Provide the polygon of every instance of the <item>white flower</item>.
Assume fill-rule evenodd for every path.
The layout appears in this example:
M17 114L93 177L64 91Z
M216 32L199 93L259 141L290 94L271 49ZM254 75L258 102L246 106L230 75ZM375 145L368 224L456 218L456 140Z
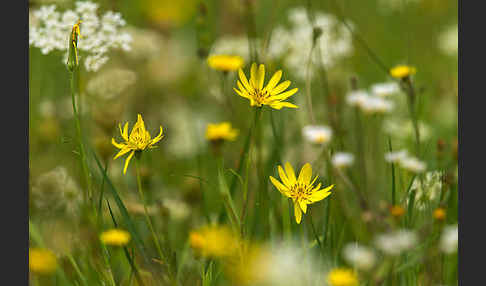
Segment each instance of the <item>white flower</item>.
M416 173L420 173L425 171L426 169L426 163L414 157L408 157L399 161L399 165L403 168L411 172Z
M449 27L444 31L440 34L438 41L438 45L441 51L448 55L457 55L458 51L458 28L457 24L456 24Z
M444 252L448 254L451 254L457 252L458 244L458 226L457 224L455 225L449 225L445 227L444 228L441 235L440 240L440 249Z
M385 159L387 162L394 163L398 163L402 161L404 159L408 157L408 151L404 149L402 150L391 152L385 153Z
M315 256L302 250L302 248L292 245L287 245L277 244L272 246L264 246L253 251L249 256L243 268L239 267L238 271L242 273L246 283L244 284L253 285L266 285L271 286L284 285L323 285L324 280L322 276L316 275L321 269L319 262Z
M112 99L119 95L124 91L130 86L134 84L136 80L136 75L133 71L125 69L120 69L111 69L101 72L93 78L87 83L86 89L88 93L96 95L100 98L107 100Z
M182 220L186 218L187 218L190 213L190 209L188 205L184 202L180 200L176 199L165 198L164 200L163 198L163 206L168 209L170 216L176 220Z
M386 254L394 256L401 254L403 252L412 248L416 245L417 241L417 237L415 233L408 230L402 229L393 232L379 235L375 238L375 243L378 248Z
M224 54L229 55L237 55L242 57L245 61L249 60L250 54L249 56L248 41L246 35L244 36L225 36L218 39L212 46L209 54L213 55L220 55Z
M32 16L29 20L29 45L39 48L43 54L47 54L52 51L57 50L65 52L63 59L64 63L67 62L69 47L69 40L73 26L78 20L82 20L81 26L81 36L78 42L79 59L84 59L84 64L87 71L96 71L107 62L108 58L107 53L112 49L120 49L126 51L130 50L131 36L127 33L120 32L120 28L126 24L119 13L108 11L100 18L97 12L98 4L87 1L76 2L76 10L67 10L62 13L58 12L55 5L43 6L32 12Z
M441 172L439 171L426 172L422 180L418 178L415 178L410 189L415 191L414 206L420 210L424 210L429 203L434 201L439 198L442 188ZM408 203L408 196L407 198L407 205Z
M322 144L327 143L331 140L332 136L332 129L326 126L308 125L310 126L305 126L303 129L303 135L306 140L312 143L318 144Z
M75 216L79 214L79 206L82 199L82 191L72 177L68 174L67 169L63 166L59 166L39 176L35 184L32 189L32 202L35 207L46 212L46 216L55 212L63 212L69 215Z
M302 80L306 78L307 74L306 64L309 60L309 54L312 48L313 34L313 26L309 20L306 10L303 6L289 10L288 17L291 23L291 27L278 26L273 30L268 47L267 54L271 59L283 59L284 64L288 69L293 70L296 77ZM315 72L317 65L322 62L327 68L332 68L338 61L347 56L352 52L352 36L343 24L341 24L337 18L330 14L326 14L321 12L314 12L315 27L320 29L322 32L317 42L317 46L313 51L311 59L311 75ZM320 49L321 53L316 52Z
M399 92L401 90L396 82L387 82L385 83L381 83L375 84L371 86L371 90L373 94L381 97L385 97Z
M350 106L361 107L364 103L369 95L366 91L360 90L356 90L358 91L352 91L347 95L346 100L346 101Z
M367 92L362 90L358 90L350 92L346 98L346 102L351 106L357 107L364 112L369 114L378 113L386 113L392 111L394 106L392 102L381 97L375 95L371 95Z
M350 153L340 152L336 153L335 153L332 158L332 164L337 168L347 167L353 164L354 160L354 155Z
M375 265L376 257L373 251L369 247L362 246L357 243L350 243L345 246L343 250L343 255L345 260L352 265L352 266L365 271L369 270Z
M415 133L412 121L409 119L402 120L398 119L392 119L390 120L386 120L383 127L385 132L399 139L415 138ZM418 122L419 131L421 140L427 140L431 134L431 130L429 126L419 120Z
M387 113L393 110L394 107L393 102L390 101L376 96L370 96L366 97L364 102L362 103L361 108L365 113L373 114L374 113Z

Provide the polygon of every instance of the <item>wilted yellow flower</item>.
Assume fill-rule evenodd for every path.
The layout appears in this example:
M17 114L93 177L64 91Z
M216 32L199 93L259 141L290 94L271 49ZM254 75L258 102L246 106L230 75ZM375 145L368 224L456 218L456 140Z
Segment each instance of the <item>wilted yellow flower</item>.
M119 128L122 138L126 141L123 143L117 143L113 137L112 140L112 144L117 148L121 149L117 155L113 158L115 159L129 152L131 152L127 158L126 157L125 165L123 170L123 174L126 174L127 167L135 152L143 151L147 148L157 148L153 145L160 141L163 137L163 129L160 125L160 132L155 138L151 139L151 135L145 128L144 122L141 115L138 113L138 118L129 136L128 133L128 121L124 126L123 131L120 123Z
M83 22L79 19L76 24L73 25L71 33L69 49L69 55L67 64L71 71L74 67L79 65L77 47L78 39L81 38L80 29L80 24ZM74 53L74 57L73 59L73 55Z
M400 65L396 66L390 70L390 74L392 77L400 79L405 78L416 73L416 71L415 67L408 66L404 65Z
M57 261L56 257L53 252L47 249L35 248L31 248L29 251L29 268L33 273L42 274L51 274L56 270L57 266Z
M390 214L395 217L400 217L405 213L405 209L402 207L398 205L395 205L390 207Z
M278 170L280 178L283 184L271 176L270 179L274 186L285 196L292 198L294 205L294 212L297 224L300 224L302 217L302 212L306 213L307 205L322 200L331 194L329 190L333 188L334 184L320 190L321 184L320 182L316 187L312 186L319 176L316 176L311 182L312 172L312 166L308 163L303 166L297 179L295 175L294 170L288 162L285 165L285 173L281 166L278 166Z
M446 217L446 212L444 208L438 208L436 209L435 209L433 213L433 217L437 220L443 221Z
M237 250L239 242L238 238L226 227L216 226L206 226L196 231L191 231L189 238L190 244L193 249L199 254L205 257L227 257L233 255Z
M130 233L124 230L118 229L110 229L110 230L103 232L100 234L100 238L101 242L108 245L117 246L123 246L129 243L129 242L131 238Z
M281 109L282 107L297 108L299 107L289 102L284 102L284 100L295 94L299 89L295 88L285 92L284 91L290 86L291 82L287 80L277 85L282 76L282 71L280 70L275 73L265 87L264 86L265 67L261 63L257 70L257 64L253 62L250 72L250 78L249 82L240 67L239 72L238 70L240 80L237 83L239 89L233 88L237 94L250 100L251 106L256 106L260 107L263 105L267 105L275 109Z
M212 55L208 57L207 61L209 66L213 69L220 71L234 71L242 67L244 63L244 62L243 58L239 56L225 55Z
M223 123L215 124L208 124L206 132L206 139L210 141L224 140L233 141L237 136L239 131L237 129L233 129L230 122L221 122Z
M357 286L358 284L358 279L356 274L353 270L344 268L336 268L332 270L328 274L327 278L327 282L332 286Z

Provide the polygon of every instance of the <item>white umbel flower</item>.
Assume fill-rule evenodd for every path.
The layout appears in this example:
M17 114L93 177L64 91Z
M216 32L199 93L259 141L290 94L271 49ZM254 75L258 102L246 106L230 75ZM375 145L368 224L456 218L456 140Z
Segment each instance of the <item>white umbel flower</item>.
M87 71L96 71L102 67L108 60L107 53L113 49L117 49L126 51L130 50L131 37L128 33L120 32L120 28L126 24L119 13L109 11L100 17L97 12L98 8L98 4L87 1L77 2L75 10L67 10L62 13L57 11L55 5L43 6L32 12L32 16L29 20L29 45L40 49L44 55L56 50L65 52L63 60L65 64L68 58L69 46L69 39L73 25L79 20L82 20L81 27L81 36L78 42L79 59L84 59L84 64Z
M273 30L268 46L268 57L272 59L282 59L286 68L293 70L296 77L303 80L307 77L307 69L305 63L309 62L309 54L312 49L313 39L313 26L304 7L299 7L289 10L288 17L290 23L290 27L278 26ZM322 63L329 69L333 67L342 59L351 54L353 50L352 39L352 35L340 21L333 15L315 11L314 16L314 26L322 31L318 39L311 58L311 74L316 71L316 67ZM321 53L316 52L320 49Z
M369 248L365 246L360 245L357 243L350 243L345 246L343 250L343 255L345 260L353 266L361 270L367 271L371 269L375 265L376 259L375 253Z
M306 140L311 143L316 144L323 144L327 143L331 140L332 136L332 129L326 126L310 125L303 127L303 135Z
M451 225L444 227L444 228L441 235L440 242L440 248L444 253L451 254L457 252L458 244L458 225Z
M350 153L342 152L337 152L339 153L335 153L332 158L332 163L334 167L338 168L342 168L350 166L354 163L354 155Z

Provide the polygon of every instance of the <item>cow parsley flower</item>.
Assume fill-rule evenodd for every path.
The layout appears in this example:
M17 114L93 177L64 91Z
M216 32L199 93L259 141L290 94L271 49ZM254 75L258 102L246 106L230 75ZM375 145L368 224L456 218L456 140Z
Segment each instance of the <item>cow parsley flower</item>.
M76 30L78 34L82 30L82 35L77 44L77 49L80 53L79 58L85 57L84 61L84 65L87 71L96 71L102 67L109 59L107 53L113 49L117 49L126 51L130 51L131 36L127 33L121 32L120 28L126 24L119 13L108 11L104 14L98 17L98 4L88 1L80 1L75 4L76 9L62 12L57 11L55 5L42 6L38 9L32 12L29 24L29 45L40 49L43 54L48 54L54 51L60 51L64 52L63 63L67 62L70 45L69 37L71 37L71 31L74 25L81 19L81 22Z
M326 68L332 68L342 59L349 55L353 51L351 34L341 22L333 15L320 12L314 12L315 21L313 26L309 19L305 8L300 7L289 10L288 14L288 18L291 25L289 29L284 26L277 26L273 31L268 47L268 56L273 59L278 59L282 58L285 66L290 70L294 71L295 75L301 80L305 79L307 75L307 71L305 63L309 62L309 54L312 48L315 28L320 29L320 36L317 38L316 47L313 51L311 62L311 73L315 72L318 65L322 62ZM321 50L321 54L317 52L317 46Z

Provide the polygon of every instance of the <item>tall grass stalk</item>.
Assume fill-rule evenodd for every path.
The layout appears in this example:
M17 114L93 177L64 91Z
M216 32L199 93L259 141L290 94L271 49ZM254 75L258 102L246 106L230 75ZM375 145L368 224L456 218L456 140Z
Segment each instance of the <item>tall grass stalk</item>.
M75 70L69 71L70 79L71 98L72 100L73 115L75 120L75 126L77 134L78 144L80 152L80 156L83 172L85 178L87 189L87 198L91 201L92 192L92 188L91 179L88 167L87 158L83 142L83 137L82 132L80 115L77 108L76 104L75 91ZM86 200L86 194L85 197Z
M141 200L144 208L144 215L147 225L149 228L160 259L162 261L167 264L169 263L169 260L163 255L158 238L156 234L148 212L146 202L142 188L141 178L140 171L140 155L142 154L136 154L136 161L135 159L136 167L136 172L138 191ZM170 276L173 277L172 276L169 264L167 267Z

